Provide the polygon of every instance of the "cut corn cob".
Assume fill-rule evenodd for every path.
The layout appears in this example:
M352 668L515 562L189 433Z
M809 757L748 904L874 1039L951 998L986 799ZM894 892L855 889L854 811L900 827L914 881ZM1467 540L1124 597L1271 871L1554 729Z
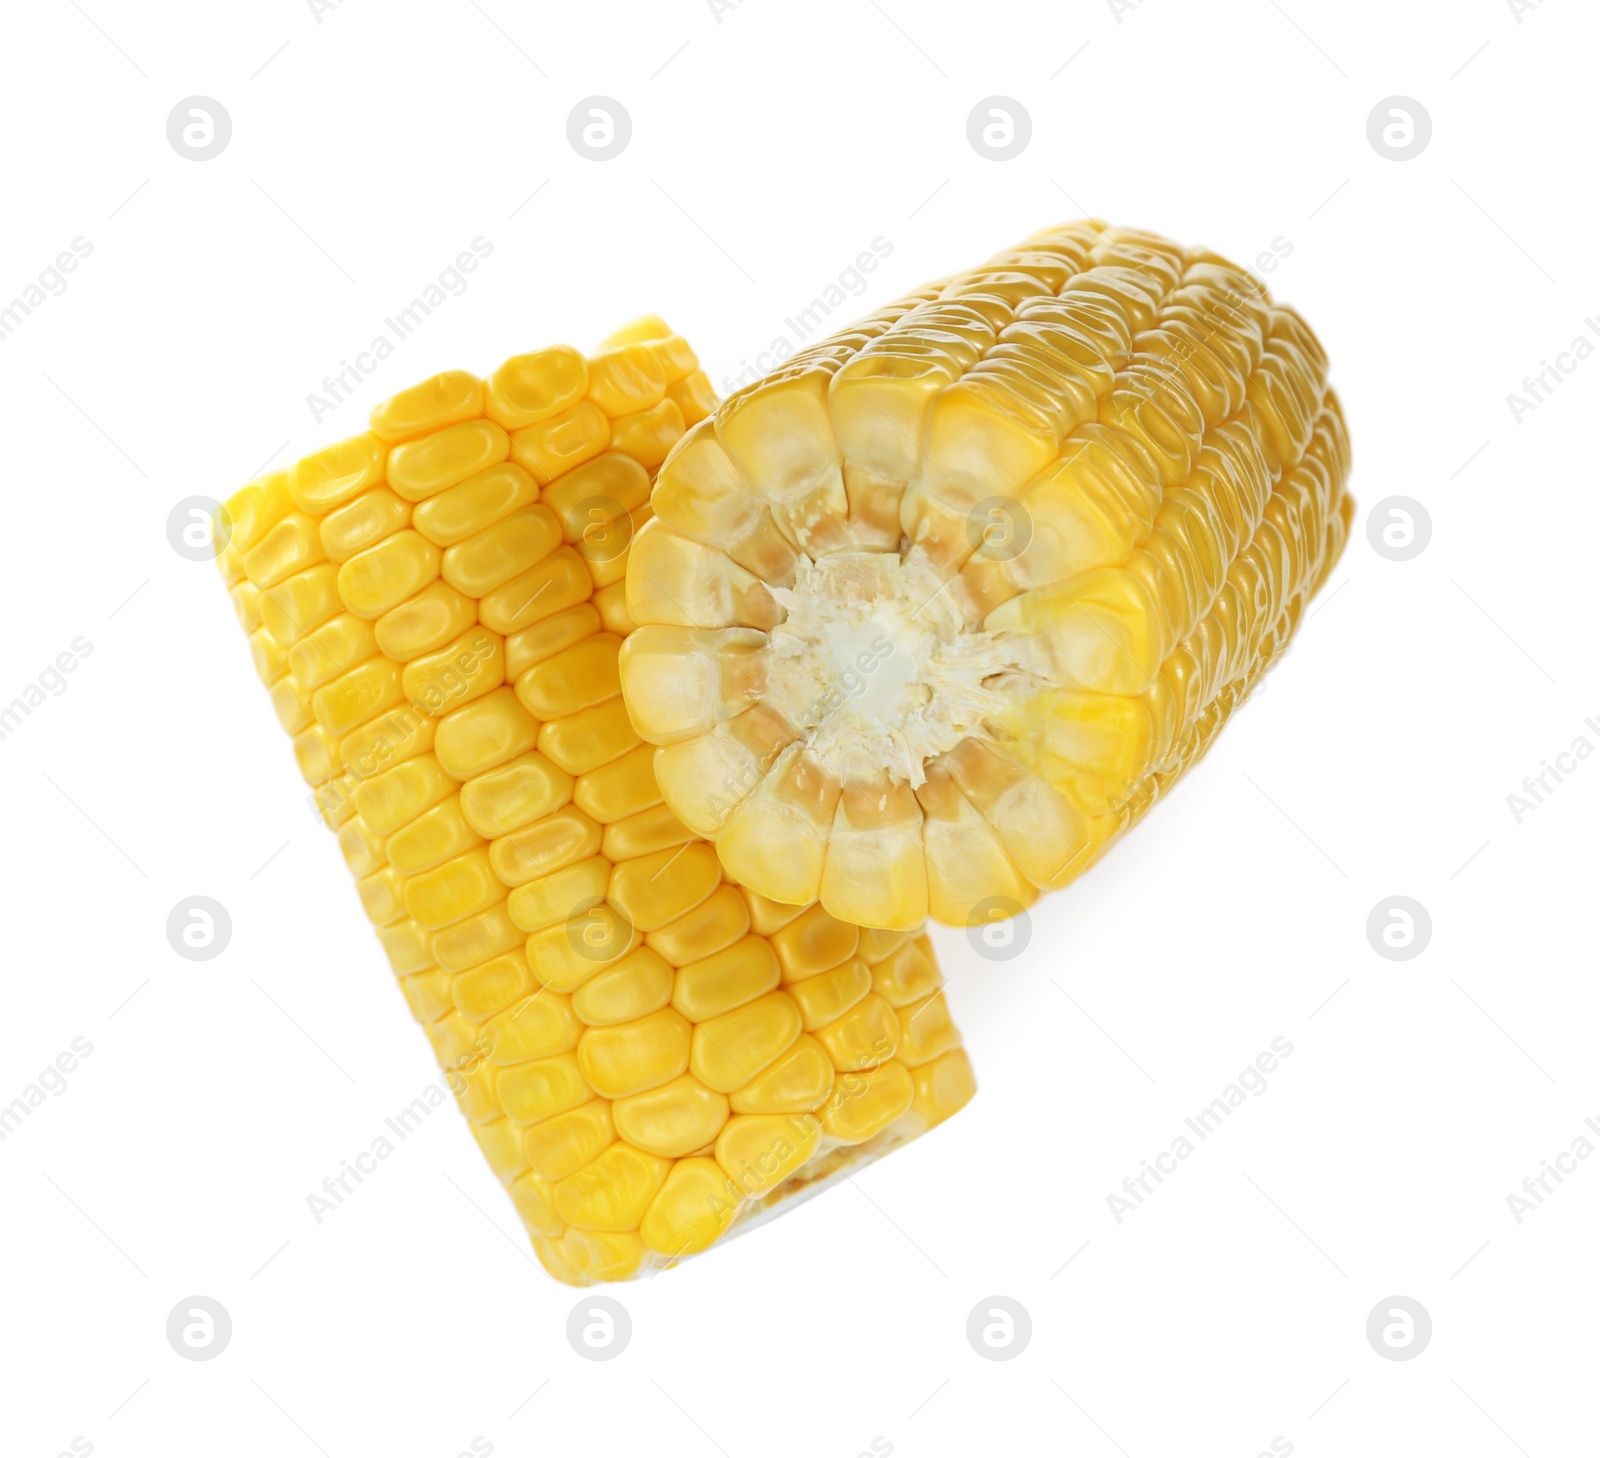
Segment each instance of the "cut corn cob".
M561 347L512 358L485 381L458 370L430 379L373 410L370 430L249 485L225 505L231 537L219 560L263 680L405 994L547 1270L570 1284L626 1279L703 1250L736 1226L936 1125L971 1098L973 1082L926 937L860 929L814 906L777 905L727 879L712 848L668 810L619 692L618 650L632 626L622 586L629 540L650 521L650 473L716 402L691 350L657 320L641 320L588 357Z
M639 625L620 655L623 687L638 731L653 744L665 803L694 831L714 840L727 873L764 896L884 928L979 921L1014 912L1081 873L1197 758L1284 646L1342 550L1350 519L1348 438L1321 347L1301 319L1225 258L1140 232L1086 222L1048 230L973 270L926 287L810 349L727 401L677 443L661 470L626 576L628 613Z

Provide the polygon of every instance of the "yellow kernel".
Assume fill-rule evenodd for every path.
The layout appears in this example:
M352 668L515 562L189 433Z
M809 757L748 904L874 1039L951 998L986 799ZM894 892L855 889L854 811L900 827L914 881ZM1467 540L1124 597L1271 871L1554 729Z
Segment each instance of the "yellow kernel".
M517 430L511 438L511 458L530 472L542 486L604 451L610 438L610 425L603 411L591 401L583 400L547 419Z
M500 1118L486 1124L469 1124L469 1128L491 1168L502 1184L508 1186L529 1168L517 1127L508 1119Z
M525 671L516 681L517 696L530 713L542 721L561 719L617 696L622 692L617 667L620 640L608 633L598 633L584 640Z
M794 982L830 969L854 956L859 946L859 928L833 918L818 904L772 935L774 949L783 967L785 982Z
M488 1042L487 1060L498 1066L508 1066L569 1051L575 1048L584 1027L574 1015L569 997L546 988L540 988L521 999L512 1007L493 1016L482 1027Z
M841 1074L826 1105L818 1112L826 1135L845 1144L860 1143L883 1131L911 1107L915 1092L913 1075L903 1064L891 1060L870 1071Z
M373 656L377 650L372 625L354 615L343 613L331 619L286 650L279 648L286 660L288 668L303 689L312 691ZM263 631L252 636L252 642L263 635L269 643L275 641Z
M748 936L728 948L679 968L672 985L672 1003L693 1022L700 1023L744 1005L778 988L780 979L779 966L768 941L760 937Z
M584 913L604 899L611 866L601 858L596 856L517 887L509 896L509 911L512 918L524 931L530 933L564 924Z
M605 898L645 934L666 925L705 901L721 882L721 869L714 849L702 841L675 849L662 851L614 866Z
M594 1095L584 1079L576 1054L569 1052L499 1070L494 1082L495 1091L506 1115L521 1124L534 1124L588 1102Z
M597 586L591 601L606 629L624 639L639 626L629 613L626 603L626 582L622 577L605 585ZM591 576L595 574L591 564Z
M791 1046L802 1031L800 1011L792 999L782 991L771 992L735 1010L700 1022L694 1028L693 1049L689 1067L702 1082L717 1091L730 1093L743 1087Z
M903 943L893 954L872 967L872 989L897 1009L922 1000L937 990L942 982L942 976L931 954L931 948L923 947L924 938Z
M441 648L471 627L477 620L477 604L444 581L435 580L414 596L381 616L373 626L377 644L388 657L404 663Z
M292 646L344 610L337 588L338 567L331 563L321 563L259 592L260 622L247 625L247 632L261 625L284 647ZM241 584L232 591L242 592L247 584Z
M406 875L417 876L481 844L481 839L464 819L456 796L450 796L389 835L386 850L392 865Z
M359 779L367 778L432 750L437 720L405 704L353 731L339 742L339 755L347 771Z
M626 535L605 532L603 528L649 502L650 474L633 458L614 451L590 460L543 486L540 501L562 520L567 543L585 543L577 549L589 560L619 560L628 544Z
M509 1186L509 1192L519 1214L531 1231L548 1237L559 1236L564 1232L565 1222L555 1209L553 1202L553 1186L530 1170L518 1178ZM550 1263L544 1250L538 1251L549 1269ZM559 1270L552 1270L553 1274L559 1275ZM539 1249L537 1238L534 1245Z
M519 948L493 958L455 976L451 984L451 998L456 1009L469 1020L482 1022L507 1009L537 988L523 951Z
M612 420L611 447L637 460L647 471L656 471L685 430L683 413L674 400L664 398L655 405Z
M613 1144L587 1166L555 1184L554 1201L558 1213L571 1224L588 1230L627 1232L636 1229L671 1169L671 1161L636 1149L620 1141Z
M664 1007L673 997L673 970L653 951L642 946L590 978L572 995L573 1008L580 1019L589 1026L605 1026L640 1019Z
M826 973L791 984L787 990L801 1009L805 1031L812 1032L833 1022L858 1003L872 990L872 974L863 960L855 958Z
M323 514L384 480L385 447L377 437L368 433L339 442L301 460L287 472L287 493L302 511L315 515Z
M338 830L338 842L351 874L359 878L368 874L386 864L383 836L374 833L359 815Z
M709 416L717 407L717 397L713 386L703 371L696 369L681 380L668 386L666 395L678 405L688 428Z
M431 945L432 955L441 967L453 972L463 972L523 945L526 935L513 923L504 902L433 934Z
M593 590L588 571L582 558L570 548L562 547L526 572L488 594L478 602L478 614L487 627L504 634L513 634L557 613L586 602Z
M666 1158L682 1158L712 1143L730 1115L727 1096L707 1088L690 1075L683 1075L654 1089L615 1101L612 1112L617 1132L633 1146Z
M483 413L484 385L478 377L464 370L451 370L436 375L395 395L373 408L368 420L372 433L385 443L391 445L438 430L447 425L477 417Z
M783 1115L736 1115L728 1120L716 1142L715 1157L726 1174L746 1194L754 1197L771 1189L803 1165L815 1151L821 1135L821 1124L810 1114Z
M374 619L394 609L439 577L441 557L440 550L415 531L407 529L393 534L376 545L354 555L339 568L338 582L340 595L347 609L363 618Z
M515 887L557 871L576 862L597 855L601 840L601 828L575 806L569 805L545 818L520 828L494 841L490 851L490 858L496 874L506 886Z
M602 1099L593 1099L577 1108L546 1120L523 1131L520 1143L528 1164L546 1180L559 1180L588 1164L615 1140L610 1102Z
M484 597L532 569L562 544L561 525L553 512L543 504L532 504L514 512L448 548L443 555L441 570L445 579L463 593L476 598Z
M537 752L529 752L502 766L476 777L462 788L462 811L472 827L487 838L497 838L550 814L571 800L573 778Z
M691 1043L696 1031L676 1010L668 1007L631 1022L587 1029L578 1044L577 1057L588 1081L600 1094L614 1099L633 1095L661 1085L685 1072L689 1068Z
M544 724L540 730L541 750L571 773L585 774L611 763L640 743L622 696L614 698Z
M404 670L403 682L407 698L415 705L436 716L441 716L471 700L491 692L503 683L503 638L481 627L471 629L443 648L410 661Z
M417 502L436 494L507 458L511 446L505 431L490 420L477 419L448 426L425 437L395 446L388 454L387 473L389 487L408 501Z
M350 557L405 527L411 519L411 506L386 489L379 487L369 490L320 519L319 533L324 551L331 560L342 563Z
M486 851L480 847L453 858L427 872L413 876L405 887L406 907L413 920L432 929L440 928L487 909L503 898L504 888L495 877Z
M432 754L423 754L363 780L354 793L359 814L373 833L386 836L413 820L424 811L454 794L458 787Z
M665 805L658 805L605 827L602 854L614 862L631 859L662 849L687 843L696 838ZM670 924L657 935L667 936L673 931Z
M895 1056L900 1040L900 1029L894 1009L880 997L870 993L845 1014L815 1034L839 1072L858 1071L876 1066Z
M460 781L468 781L534 749L539 726L521 707L510 688L501 688L440 718L436 735L436 754L447 772Z
M528 668L600 630L601 626L599 614L591 604L583 603L562 611L541 622L508 635L506 641L506 670L508 679L513 680Z
M526 936L526 955L539 981L556 990L572 992L635 950L642 942L635 930L606 905L599 904L567 920Z
M399 666L384 657L373 657L316 691L311 702L318 722L328 734L340 739L370 720L404 702Z
M897 1057L908 1066L915 1068L944 1054L960 1044L960 1035L952 1019L943 992L937 992L924 1001L898 1010L900 1034Z
M560 1239L562 1253L578 1284L625 1281L635 1276L648 1254L640 1238L634 1231L599 1230L570 1225Z
M653 772L654 746L641 744L614 761L580 776L574 788L574 801L603 825L628 817L663 801Z
M486 414L509 431L518 431L552 417L582 399L588 387L588 367L581 353L563 345L509 358L489 378L486 395Z
M675 1163L639 1226L640 1237L651 1250L674 1259L700 1252L710 1247L727 1231L744 1198L713 1158L684 1158Z
M290 513L267 531L258 544L243 555L242 564L251 583L263 589L274 585L293 573L325 560L316 519L300 513Z
M447 548L465 540L519 509L534 504L538 498L538 487L526 470L512 462L502 462L426 500L416 508L413 520L415 528L440 548Z
M926 1125L931 1128L962 1108L976 1093L976 1085L968 1056L963 1049L957 1048L913 1070L915 1093L913 1106Z
M434 965L427 930L408 921L377 929L377 936L389 959L392 970L399 976L424 970Z
M709 957L739 941L749 930L748 910L736 887L726 883L717 887L710 897L675 920L649 934L646 942L676 968Z
M434 968L411 974L398 979L402 992L413 1015L419 1023L429 1023L448 1012L451 1007L451 977L444 969Z
M825 1049L810 1034L802 1034L786 1052L756 1078L730 1094L730 1106L735 1113L753 1114L760 1113L772 1114L806 1112L819 1108L827 1098L836 1079L834 1067Z
M379 870L357 881L357 890L366 914L375 925L386 925L405 918L407 914L404 899L405 880L391 867L385 866Z
M649 348L641 344L631 344L597 353L588 360L589 376L588 396L610 417L624 416L648 407L661 399L665 392L666 384L661 364Z

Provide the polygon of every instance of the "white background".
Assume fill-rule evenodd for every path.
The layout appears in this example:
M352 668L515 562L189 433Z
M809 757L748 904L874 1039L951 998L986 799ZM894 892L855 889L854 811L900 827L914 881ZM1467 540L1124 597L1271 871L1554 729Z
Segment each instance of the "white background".
M1285 1444L1306 1457L1594 1453L1600 1157L1586 1162L1518 1225L1505 1199L1599 1115L1593 902L1598 756L1516 823L1506 797L1581 734L1600 748L1593 577L1600 358L1517 424L1505 398L1599 314L1593 86L1600 22L1580 0L1547 0L1519 18L1507 0L1146 0L1141 5L749 0L718 18L705 0L537 7L512 0L229 4L52 0L7 11L1 303L81 235L94 251L0 346L5 458L0 701L10 701L79 635L94 651L1 746L7 937L0 1103L80 1036L95 1050L1 1148L0 1447L6 1454L207 1455L451 1458L480 1437L498 1453L798 1455L1031 1453L1246 1458ZM648 1283L616 1288L635 1330L618 1360L582 1362L564 1336L576 1294L546 1278L457 1114L446 1108L318 1227L305 1199L435 1075L326 832L316 823L214 572L171 551L163 523L184 496L226 496L262 467L360 429L370 404L428 374L563 340L584 347L641 311L665 314L724 383L877 236L893 249L850 308L864 311L1083 211L1252 259L1282 238L1293 251L1268 282L1311 320L1329 350L1354 437L1357 531L1293 650L1179 791L1086 879L1034 909L1026 955L989 965L954 931L936 938L982 1087L972 1106L932 1136L733 1245ZM1277 1036L1295 1051L1246 1106L1119 1226L1106 1199ZM493 255L347 402L318 423L305 399L477 236ZM181 961L163 935L169 908L200 892L230 909L233 942L214 962ZM180 1361L163 1336L169 1309L199 1292L229 1309L235 1333L216 1361ZM568 146L566 114L592 93L620 99L634 122L627 151L600 165ZM1412 1362L1382 1361L1364 1337L1368 1311L1399 1293L1432 1313L1432 1344ZM998 1293L1029 1309L1034 1335L1015 1361L980 1361L964 1335L969 1310ZM994 93L1023 103L1034 135L1016 161L984 161L966 141L968 111ZM1434 536L1414 561L1387 562L1367 543L1367 511L1395 494L1424 503ZM1435 133L1416 161L1386 161L1367 142L1368 112L1395 93L1423 103ZM1414 961L1380 959L1364 932L1371 908L1398 893L1427 906L1433 939ZM185 160L166 141L168 111L195 93L225 105L234 136L215 161Z

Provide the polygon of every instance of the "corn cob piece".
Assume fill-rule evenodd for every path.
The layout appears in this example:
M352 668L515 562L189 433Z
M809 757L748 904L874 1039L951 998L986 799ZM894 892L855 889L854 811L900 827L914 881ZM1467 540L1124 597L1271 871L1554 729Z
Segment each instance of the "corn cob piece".
M926 936L858 929L813 906L776 905L728 880L711 847L668 810L619 692L618 649L631 628L622 582L630 539L649 522L651 472L716 402L689 346L657 320L640 320L588 357L561 347L512 358L486 380L452 370L375 408L369 431L251 484L226 504L232 537L219 559L263 680L404 993L547 1270L569 1284L626 1279L703 1250L735 1227L930 1128L965 1104L974 1087Z
M689 431L664 463L626 575L628 612L639 626L621 653L622 685L639 732L653 744L664 800L690 829L713 840L728 873L762 895L868 925L967 924L1016 911L1083 872L1194 762L1282 649L1342 550L1351 517L1348 439L1321 347L1301 318L1226 259L1146 233L1085 221L1044 231L973 270L926 287L796 356Z

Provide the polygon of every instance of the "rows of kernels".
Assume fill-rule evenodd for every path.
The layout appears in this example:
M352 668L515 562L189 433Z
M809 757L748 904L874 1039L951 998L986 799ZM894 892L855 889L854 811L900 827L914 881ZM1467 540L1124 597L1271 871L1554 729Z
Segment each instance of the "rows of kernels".
M656 767L669 805L695 830L714 839L730 873L774 898L821 903L848 919L911 927L926 916L963 923L982 900L998 896L1020 905L1079 874L1196 758L1277 652L1341 551L1350 518L1348 444L1322 349L1301 319L1224 258L1092 221L1051 230L971 271L917 293L810 350L723 404L663 465L653 501L658 516L629 567L629 610L642 626L624 653L624 685L639 729L660 748ZM809 725L789 725L764 704L770 588L790 586L797 553L893 551L942 575L970 630L995 636L1019 670L990 681L1006 704L948 752L924 762L925 783L845 781L811 754ZM993 510L1001 551L973 530L973 512L988 498L1012 498L1011 516Z
M916 1041L875 982L894 988L913 944L756 899L725 878L715 853L664 806L651 761L621 698L617 651L630 629L621 580L627 540L648 522L649 477L676 439L715 404L686 344L647 321L591 358L557 348L509 360L486 381L452 370L376 408L370 432L244 489L228 506L234 536L220 563L252 640L252 654L410 1005L550 1271L566 1281L620 1279L702 1249L824 1150L907 1138L949 1116L972 1095L971 1073L957 1039L939 1050L939 1076L921 1075ZM868 996L886 1015L861 1018Z

